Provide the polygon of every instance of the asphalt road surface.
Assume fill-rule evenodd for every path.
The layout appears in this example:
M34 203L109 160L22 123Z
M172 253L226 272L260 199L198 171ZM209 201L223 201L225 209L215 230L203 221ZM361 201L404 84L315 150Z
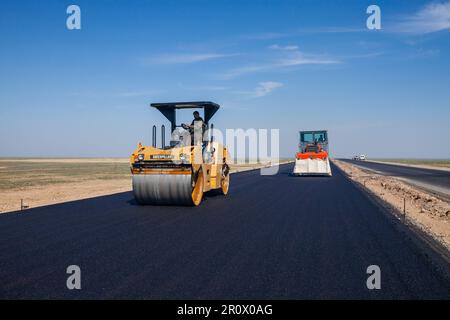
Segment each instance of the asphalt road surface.
M361 161L342 159L340 160L357 165L364 168L376 171L384 175L392 176L418 186L427 190L441 195L447 198L450 198L450 171L444 171L444 170L420 168L400 165L387 164L367 161Z
M26 210L25 213L0 214L0 298L90 298L247 299L323 299L327 298L360 299L450 298L449 265L412 233L395 220L352 183L332 164L333 177L291 177L292 164L281 166L279 174L272 176L260 176L258 171L245 172L232 175L229 196L210 196L198 207L177 207L137 206L130 192ZM66 286L66 267L77 264L81 269L81 290L68 290ZM379 265L381 272L381 290L369 290L366 285L367 269L371 265Z

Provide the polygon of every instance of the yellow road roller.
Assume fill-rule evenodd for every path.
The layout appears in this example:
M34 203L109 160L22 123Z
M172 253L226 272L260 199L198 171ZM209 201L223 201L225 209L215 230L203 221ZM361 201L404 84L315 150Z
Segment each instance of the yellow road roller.
M205 101L188 102L152 103L150 106L158 110L169 120L171 135L169 146L165 142L165 127L161 126L161 145L157 148L156 139L157 127L153 126L152 146L143 146L140 142L130 157L130 165L132 176L132 186L135 199L140 204L163 205L186 205L197 206L201 203L204 193L210 191L224 195L228 193L230 181L230 172L229 167L230 155L225 146L218 142L214 141L213 126L210 122L212 117L220 107L217 103ZM196 109L204 112L203 118L198 116L189 124L176 124L176 112L181 109Z

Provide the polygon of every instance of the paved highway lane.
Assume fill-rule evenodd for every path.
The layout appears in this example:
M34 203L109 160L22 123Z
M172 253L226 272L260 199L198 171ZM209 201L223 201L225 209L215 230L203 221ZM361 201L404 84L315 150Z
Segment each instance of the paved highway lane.
M360 161L344 159L340 160L357 165L364 168L376 171L382 174L395 177L428 190L439 194L450 199L450 171L412 167L408 166L388 164L366 161Z
M292 164L281 166L279 174L274 176L260 176L258 171L245 172L232 175L232 187L227 197L208 197L200 207L157 207L136 205L131 192L27 210L24 214L0 214L0 298L203 298L288 298L292 299L355 298L450 298L449 265L439 260L431 250L422 247L413 234L405 230L355 186L333 165L333 177L291 177ZM80 265L82 290L67 290L66 285L66 268L70 265ZM381 290L368 290L366 286L366 267L377 264L381 269Z

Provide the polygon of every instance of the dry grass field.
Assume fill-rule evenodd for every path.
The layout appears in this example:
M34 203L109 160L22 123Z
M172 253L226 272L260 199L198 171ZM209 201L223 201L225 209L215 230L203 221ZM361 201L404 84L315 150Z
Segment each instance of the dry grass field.
M15 189L22 189L37 186L44 186L52 184L70 183L97 180L108 180L127 179L129 176L129 165L126 159L60 159L10 159L6 160L0 160L0 191Z
M409 165L413 165L429 167L449 168L450 170L450 159L375 159L373 160L384 162L396 163Z
M0 160L0 213L20 210L21 202L30 207L34 207L117 193L131 190L131 178L128 158L107 158L51 159L5 158ZM260 168L265 164L253 163L231 165L231 171L236 172Z

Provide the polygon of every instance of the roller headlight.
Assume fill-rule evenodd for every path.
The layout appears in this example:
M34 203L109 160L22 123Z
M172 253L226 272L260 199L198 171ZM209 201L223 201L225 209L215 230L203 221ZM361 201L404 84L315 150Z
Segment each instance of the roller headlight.
M138 158L137 156L138 161L143 161L144 159L144 154L138 154Z
M184 162L188 159L187 158L185 154L181 153L180 156L179 155L181 161Z

